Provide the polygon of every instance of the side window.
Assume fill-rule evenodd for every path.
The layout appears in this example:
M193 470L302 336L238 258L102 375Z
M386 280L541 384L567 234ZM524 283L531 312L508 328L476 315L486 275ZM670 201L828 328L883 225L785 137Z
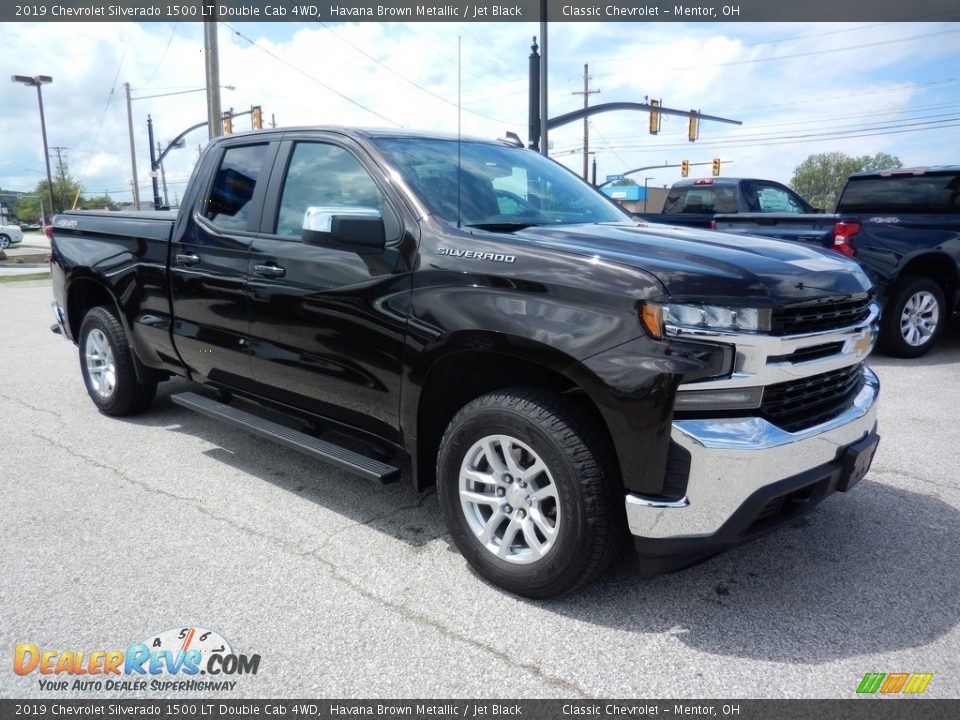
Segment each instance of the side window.
M800 213L804 212L804 208L800 206L792 196L781 188L770 186L757 186L757 196L760 212L783 213Z
M321 143L303 142L295 144L289 163L283 185L276 226L276 234L294 238L301 237L304 216L307 208L314 206L371 208L384 212L384 198L379 188L358 160L346 150L338 146Z
M268 146L264 144L231 147L226 150L216 173L211 191L204 208L204 215L217 228L228 231L246 231L250 215L250 203L261 171Z

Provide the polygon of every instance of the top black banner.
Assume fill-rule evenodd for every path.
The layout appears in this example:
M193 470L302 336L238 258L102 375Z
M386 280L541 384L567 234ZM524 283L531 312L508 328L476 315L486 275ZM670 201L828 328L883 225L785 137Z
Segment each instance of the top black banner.
M817 22L840 21L960 21L960 8L956 0L731 0L724 2L701 0L696 2L651 0L504 0L500 2L444 0L407 1L403 0L302 0L175 0L171 2L146 0L36 0L32 2L3 3L0 9L0 22L92 22L115 21L157 22L209 21L300 22L318 21L333 22L531 22L545 20L552 22L758 22L781 21Z

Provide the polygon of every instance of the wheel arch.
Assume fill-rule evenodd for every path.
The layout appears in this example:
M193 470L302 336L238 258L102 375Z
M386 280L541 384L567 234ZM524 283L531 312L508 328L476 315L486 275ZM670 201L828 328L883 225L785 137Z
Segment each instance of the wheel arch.
M94 277L82 276L72 280L67 288L66 297L66 318L71 334L75 341L79 342L80 327L86 314L94 307L101 306L110 306L115 310L125 330L129 333L130 329L113 292L107 284Z
M138 356L130 323L110 285L96 276L81 276L71 280L66 290L66 322L71 336L76 343L80 343L80 330L85 316L93 307L106 306L113 310L129 339L134 368L139 382L158 381L161 377L146 367Z
M412 462L412 476L417 489L425 489L436 482L436 460L441 438L450 421L459 409L471 401L487 393L512 387L532 387L545 388L564 396L601 434L612 447L612 438L603 415L586 390L565 371L576 364L576 360L552 348L520 339L498 337L478 347L477 338L471 334L471 342L465 338L451 339L444 351L434 354L419 373L413 372L411 380L420 386L415 402L408 403L404 410L405 427L416 427L416 437L406 439ZM610 472L620 473L614 462Z
M897 289L914 277L926 277L937 283L943 291L947 315L953 312L955 303L958 284L958 262L945 253L939 252L927 252L912 257L904 263L898 273L888 297L893 297Z

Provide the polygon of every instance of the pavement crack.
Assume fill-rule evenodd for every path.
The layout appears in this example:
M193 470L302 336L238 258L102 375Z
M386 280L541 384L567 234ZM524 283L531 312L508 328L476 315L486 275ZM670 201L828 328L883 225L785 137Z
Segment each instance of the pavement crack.
M416 502L398 506L390 510L377 513L366 519L352 523L335 531L328 536L317 546L313 552L318 552L326 548L339 536L355 528L365 526L369 527L371 523L390 518L408 510L421 508L426 500L433 494L429 492L424 492Z
M336 565L315 551L312 556L325 567L335 579L343 583L366 599L416 624L435 630L447 639L471 646L493 656L510 666L528 673L544 683L561 691L565 697L575 697L583 699L596 699L587 690L572 682L550 674L537 664L518 660L503 651L460 632L436 619L422 615L409 606L377 595L356 582L350 576L343 574Z
M22 406L30 410L46 414L58 419L62 424L63 420L62 415L54 411L41 407L32 404L19 398L13 397L0 393L0 398Z
M889 469L881 465L874 465L871 470L871 474L876 473L883 475L890 475L905 478L944 489L949 490L958 490L957 485L952 485L944 483L940 483L912 472L905 470L893 468Z
M50 437L35 431L30 431L33 436L65 452L71 457L89 464L99 469L113 473L122 481L150 493L194 504L197 499L189 496L182 496L162 489L132 477L124 471L107 464L93 457L84 454Z
M562 696L589 699L595 697L574 682L551 674L537 664L516 659L506 652L461 632L456 628L420 613L408 604L380 596L365 587L322 554L336 537L353 528L391 517L408 510L419 508L431 495L425 492L415 503L410 503L379 513L341 529L329 536L313 550L302 550L276 536L249 527L217 514L197 503L196 498L177 495L134 478L121 470L80 452L41 433L33 431L34 436L63 451L72 457L113 474L122 481L148 493L187 503L197 511L213 520L229 526L245 535L258 538L297 558L316 561L336 580L371 602L417 625L434 630L447 639L476 648L556 689Z

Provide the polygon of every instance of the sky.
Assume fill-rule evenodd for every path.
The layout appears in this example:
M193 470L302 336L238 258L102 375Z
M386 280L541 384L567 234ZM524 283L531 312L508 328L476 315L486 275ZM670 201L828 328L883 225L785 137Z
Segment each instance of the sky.
M836 151L852 155L893 154L909 166L960 163L960 23L549 23L549 113L551 117L582 107L583 65L589 64L591 103L659 99L666 106L742 121L741 126L702 121L699 140L688 142L686 118L664 116L659 135L649 135L647 113L621 111L597 115L590 119L590 149L595 152L599 179L643 166L659 166L631 175L640 185L668 186L680 179L679 162L704 163L723 158L723 175L790 181L795 167L811 154ZM257 104L280 126L320 124L458 131L458 74L463 134L496 139L509 130L527 140L528 54L539 23L222 23L218 24L221 74L223 109L247 110ZM141 198L151 198L146 117L152 115L157 139L165 144L181 131L207 118L203 91L205 80L202 23L112 23L1 23L4 74L51 75L55 82L43 88L49 146L63 147L70 174L82 182L85 194L131 200L131 175L124 82L132 87L134 126ZM0 86L0 188L29 192L45 175L36 90L4 81ZM207 134L201 129L187 136L186 148L172 151L165 164L171 204L180 198ZM551 156L579 172L582 167L583 125L580 121L550 132ZM234 129L249 130L250 116L235 119ZM709 165L694 168L691 176L710 175Z

